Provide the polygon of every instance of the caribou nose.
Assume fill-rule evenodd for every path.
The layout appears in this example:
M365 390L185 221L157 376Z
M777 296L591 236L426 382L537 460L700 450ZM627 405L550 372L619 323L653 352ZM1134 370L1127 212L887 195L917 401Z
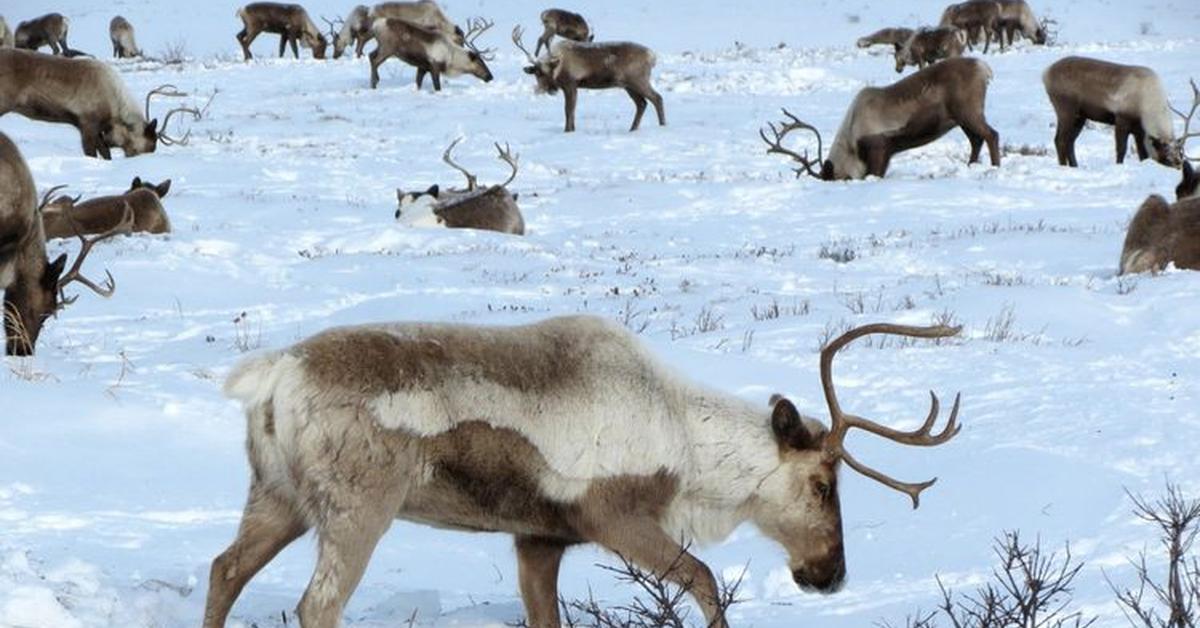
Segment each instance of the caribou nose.
M817 577L804 573L801 569L793 570L793 579L799 588L806 591L812 591L827 594L832 594L840 591L844 584L846 573L845 562L840 562L830 573Z

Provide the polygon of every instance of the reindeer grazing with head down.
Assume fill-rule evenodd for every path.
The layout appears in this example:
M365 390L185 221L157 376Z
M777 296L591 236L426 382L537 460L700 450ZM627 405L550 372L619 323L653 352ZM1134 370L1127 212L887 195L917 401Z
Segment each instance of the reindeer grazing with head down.
M932 433L940 409L937 396L921 428L899 431L843 411L833 385L833 357L853 340L873 333L937 339L957 334L958 328L869 325L846 332L820 351L820 374L832 425L801 415L790 400L773 396L770 410L688 381L666 368L623 326L597 317L575 315L518 327L487 327L431 323L378 324L328 330L292 346L243 361L227 378L225 392L245 406L252 482L237 539L212 564L203 628L221 628L240 590L271 558L312 526L317 530L318 556L314 576L298 607L301 626L325 628L336 626L376 544L396 517L456 530L505 532L514 535L520 588L530 627L558 628L557 574L565 550L575 544L594 543L691 592L711 627L726 628L713 572L687 549L692 545L718 542L747 520L785 548L793 579L800 588L831 593L841 588L846 572L838 481L840 463L909 496L916 508L920 493L935 482L902 483L857 461L845 448L847 432L856 428L902 444L925 447L941 445L959 433L957 397L944 430Z
M936 28L923 28L918 30L900 46L896 50L894 57L896 73L901 73L906 66L916 66L920 69L943 59L961 57L967 45L967 33L955 27L938 27Z
M495 24L484 19L470 20L462 45L457 44L443 33L402 20L391 18L379 18L372 24L372 31L378 46L369 55L371 70L370 86L375 89L379 81L378 67L393 56L417 68L416 85L419 90L427 73L431 76L434 90L441 91L441 77L445 75L450 77L469 74L485 82L489 82L494 79L486 62L493 57L491 49L484 50L476 47L475 40Z
M186 138L176 139L165 133L172 116L177 113L187 113L199 118L200 112L193 108L182 107L169 110L160 130L158 119L150 119L150 101L153 96L184 96L171 86L163 86L147 93L144 116L115 72L108 64L90 59L69 59L16 49L0 49L0 116L12 111L34 120L70 124L80 131L84 155L111 159L111 148L121 148L127 157L154 152L158 144L186 143Z
M141 56L141 52L136 43L133 26L123 16L115 16L110 22L109 33L113 48L113 56L119 58L133 58Z
M636 131L639 127L648 102L654 105L660 126L666 126L666 120L662 97L651 85L651 73L656 63L656 56L649 48L630 42L618 42L584 43L567 40L558 43L543 56L535 58L521 42L523 29L518 25L512 32L512 41L526 56L530 64L523 70L536 78L538 91L553 94L562 89L565 103L565 132L575 132L575 118L578 89L597 89L624 88L634 102L636 110L630 131Z
M1002 48L1006 37L1010 46L1015 42L1015 36L1018 32L1024 37L1037 45L1046 45L1050 38L1047 28L1047 22L1040 22L1035 15L1026 0L996 0L999 5L999 17L996 27L996 34Z
M548 51L554 35L567 39L579 42L593 42L595 36L584 17L580 14L560 9L547 9L541 13L540 17L544 29L535 46L534 56L539 56L543 45Z
M105 284L96 284L80 273L82 265L96 243L128 232L133 220L131 210L110 230L94 238L80 237L81 249L70 269L66 269L67 255L63 254L51 262L46 256L45 239L33 180L27 165L14 143L4 134L0 132L0 289L4 292L3 313L7 355L24 356L32 355L45 322L49 317L74 302L77 297L65 297L63 290L76 281L104 297L111 296L116 286L109 273Z
M1060 165L1076 167L1075 143L1087 120L1114 125L1117 163L1123 163L1128 149L1128 136L1133 135L1135 149L1141 161L1150 158L1168 167L1179 167L1182 162L1182 141L1175 138L1172 111L1165 90L1157 74L1147 67L1118 64L1089 58L1073 56L1061 59L1047 68L1043 75L1043 84L1057 116L1055 146Z
M17 27L14 36L14 47L31 50L36 50L44 46L49 46L55 55L67 55L72 52L67 43L67 38L69 27L69 20L60 13L50 13L34 19L20 22Z
M283 57L289 43L295 59L299 57L297 42L305 47L310 48L315 59L324 59L328 42L302 6L295 4L287 4L272 2L253 2L237 10L235 15L244 23L244 28L235 35L243 50L245 60L250 60L253 56L249 48L258 35L265 32L280 35L279 57Z
M338 19L341 28L338 28L338 24L322 18L330 27L330 38L333 43L333 59L339 59L351 44L355 44L355 58L362 58L364 45L373 37L371 30L372 21L367 7L363 5L356 5L344 20Z
M868 48L874 45L889 45L893 46L894 52L898 53L903 46L915 32L912 28L884 28L869 35L858 39L856 43L857 47L862 48Z
M122 194L96 197L81 202L79 197L62 196L50 202L43 201L41 215L46 239L99 234L111 231L125 219L128 212L132 212L133 221L129 226L129 231L153 234L163 234L171 232L171 224L161 200L170 191L171 179L155 185L135 176L128 191Z
M983 52L987 54L992 36L996 32L1000 19L1000 7L998 3L992 0L969 0L965 2L949 5L942 14L939 25L945 27L953 26L967 33L967 44L973 51L973 46L982 39L984 44Z
M404 192L397 189L398 208L394 217L405 224L416 226L442 225L448 228L465 228L520 235L525 234L525 224L517 203L517 195L509 191L507 186L514 180L518 172L518 155L514 154L508 146L495 145L499 159L511 167L511 173L507 180L498 185L479 187L476 176L452 160L451 153L462 139L461 136L449 145L443 155L443 162L462 173L467 181L467 188L463 190L442 190L437 184L422 192Z
M992 166L1000 166L999 134L988 124L984 113L987 86L992 76L990 68L982 61L965 57L942 61L917 72L886 88L868 87L861 90L852 103L833 142L828 159L823 159L822 138L816 128L784 110L789 120L777 125L768 125L773 137L768 137L766 129L760 130L760 137L768 146L767 152L788 156L801 164L795 171L798 177L807 174L823 180L861 179L869 175L883 177L894 154L930 143L957 127L963 130L972 145L968 163L978 162L982 146L987 143ZM815 133L818 144L816 160L782 145L787 135L796 129Z

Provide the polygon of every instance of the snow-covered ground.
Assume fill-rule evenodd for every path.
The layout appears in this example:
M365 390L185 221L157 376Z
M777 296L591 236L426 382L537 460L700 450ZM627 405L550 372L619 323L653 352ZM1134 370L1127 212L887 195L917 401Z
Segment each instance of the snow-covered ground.
M1168 478L1200 492L1199 275L1187 271L1118 279L1115 270L1127 220L1147 194L1172 192L1178 173L1150 163L1114 165L1109 130L1086 130L1079 143L1080 169L1059 169L1052 152L1053 114L1040 86L1041 69L1064 54L1084 54L1155 67L1177 104L1185 104L1199 49L1200 8L1181 1L1035 3L1061 22L1062 46L994 54L987 116L1008 147L1002 168L966 167L967 142L960 132L896 159L886 180L834 184L794 179L785 160L765 154L756 130L786 107L832 135L856 89L895 80L890 57L854 50L852 40L881 26L936 21L941 3L792 2L580 3L602 37L640 40L660 52L654 81L665 97L669 126L626 133L633 107L620 91L582 94L577 134L562 134L562 97L536 96L506 33L519 20L533 34L541 2L474 0L447 4L453 18L484 13L498 24L483 40L500 48L491 84L452 78L442 93L415 92L410 69L389 61L379 91L368 90L366 60L275 60L275 36L259 38L255 63L239 62L233 3L63 0L52 6L18 0L2 8L10 24L54 8L72 17L71 46L106 54L108 20L115 11L129 18L150 55L181 43L193 59L179 67L127 61L116 66L134 94L171 82L201 105L216 91L206 118L193 124L191 145L109 163L83 158L75 130L5 115L0 128L19 144L41 188L61 183L86 196L122 191L133 176L175 182L165 202L176 231L168 237L122 237L91 256L91 273L110 268L119 285L111 301L87 295L46 327L36 359L5 359L0 376L0 627L198 626L210 562L234 536L248 478L242 413L219 393L222 374L249 351L285 345L329 326L378 320L437 320L505 324L585 311L625 321L670 364L700 381L762 403L780 390L813 415L824 416L815 350L823 339L849 325L875 321L927 324L938 317L964 324L963 338L942 344L858 346L841 355L837 371L843 404L855 413L911 428L925 415L928 390L963 394L963 434L944 448L920 452L860 436L851 443L859 458L905 479L942 478L913 512L904 497L848 471L841 486L850 578L843 593L829 597L800 594L791 583L783 552L749 527L700 554L721 574L747 573L734 626L866 626L934 603L936 574L955 584L979 581L991 567L990 540L1003 529L1019 529L1053 546L1067 539L1087 563L1078 597L1109 626L1123 625L1099 569L1119 582L1132 576L1123 559L1152 538L1130 515L1125 489L1154 494ZM499 625L521 618L510 540L397 523L382 543L347 612L348 626L394 626L411 617L441 626ZM395 190L461 183L439 159L444 146L463 134L457 156L486 182L506 177L491 142L509 142L522 159L516 183L529 236L405 228L394 222ZM230 625L274 626L297 602L313 566L313 543L302 539L250 583ZM630 592L593 565L605 555L581 548L568 555L561 580L563 594L619 600ZM312 14L333 17L349 7L310 3Z

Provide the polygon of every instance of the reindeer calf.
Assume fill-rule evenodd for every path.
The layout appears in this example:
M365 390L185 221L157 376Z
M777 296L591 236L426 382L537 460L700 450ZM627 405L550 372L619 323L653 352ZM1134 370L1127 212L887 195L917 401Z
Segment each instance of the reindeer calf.
M50 13L40 17L19 23L14 34L14 47L32 50L36 50L44 46L49 46L55 55L66 55L71 51L67 43L69 20L60 13Z
M489 83L493 78L486 62L491 53L474 47L474 40L493 24L482 21L473 21L464 39L464 47L456 44L443 33L402 20L390 18L376 19L371 29L378 46L369 55L371 72L370 83L372 89L377 87L379 80L378 68L388 59L395 57L417 68L416 85L419 90L427 73L431 75L435 92L441 90L441 77L445 75L450 77L469 74Z
M1000 7L997 2L990 0L968 0L968 1L948 6L943 12L939 25L944 27L953 26L967 33L967 44L973 51L973 47L981 38L984 43L983 52L987 54L992 36L996 32L1000 19Z
M110 21L109 32L113 48L113 56L119 58L133 58L141 56L141 52L136 44L133 26L123 16L116 16Z
M168 193L171 183L170 179L156 185L134 177L129 190L123 194L97 197L79 203L78 196L74 198L63 196L44 206L42 214L45 237L49 239L104 233L111 230L124 219L127 211L131 210L134 217L129 231L153 234L165 234L171 231L170 220L160 200Z
M919 28L895 53L895 68L897 73L902 73L906 66L913 65L921 69L940 60L962 56L967 44L967 33L955 27Z
M547 9L541 13L540 17L544 28L543 34L538 38L533 55L538 56L543 46L548 50L554 36L580 42L589 42L594 41L594 34L581 14L559 9Z
M243 50L245 61L253 58L249 47L259 34L266 32L280 35L279 50L279 58L283 56L289 43L295 59L299 57L297 43L311 49L314 59L324 59L328 42L302 6L295 4L284 4L272 2L253 2L237 10L236 16L243 21L244 28L235 36Z
M478 187L477 177L453 161L451 154L462 138L453 141L443 154L443 161L451 167L461 172L467 180L467 189L442 191L437 184L423 192L407 193L397 190L398 209L395 214L396 219L409 226L429 226L440 225L450 228L464 228L493 231L517 235L525 235L525 224L517 203L518 196L508 190L508 186L515 178L518 172L518 156L512 153L508 146L502 148L497 143L498 158L510 166L511 174L507 180L497 185Z
M897 53L915 32L914 29L906 28L885 28L869 35L858 39L856 43L857 47L862 48L868 48L874 45L891 45Z

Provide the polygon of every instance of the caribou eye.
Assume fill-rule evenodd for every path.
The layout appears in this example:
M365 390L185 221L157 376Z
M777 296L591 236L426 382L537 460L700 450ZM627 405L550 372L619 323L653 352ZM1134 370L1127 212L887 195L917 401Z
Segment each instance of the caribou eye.
M830 484L823 482L816 482L816 492L823 501L827 501L832 497L833 489Z

